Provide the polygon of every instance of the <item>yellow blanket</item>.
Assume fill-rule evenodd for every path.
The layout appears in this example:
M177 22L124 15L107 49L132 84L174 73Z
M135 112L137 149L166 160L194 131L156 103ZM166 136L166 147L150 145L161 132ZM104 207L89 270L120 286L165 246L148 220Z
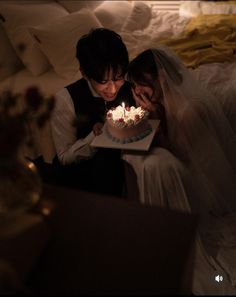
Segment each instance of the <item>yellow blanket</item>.
M194 18L188 23L181 35L176 38L162 40L160 43L167 45L173 49L181 59L186 66L189 67L195 68L204 63L231 61L236 60L236 14L225 15L201 15Z

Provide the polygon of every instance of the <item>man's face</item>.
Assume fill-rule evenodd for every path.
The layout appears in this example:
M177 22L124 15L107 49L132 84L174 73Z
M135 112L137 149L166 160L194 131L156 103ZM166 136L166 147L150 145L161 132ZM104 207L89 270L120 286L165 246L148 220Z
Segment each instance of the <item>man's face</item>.
M92 87L96 92L99 96L100 96L106 101L114 101L120 89L124 83L124 76L118 73L115 77L113 74L113 70L111 68L105 75L103 80L100 82L98 82L92 79L89 79L90 82Z

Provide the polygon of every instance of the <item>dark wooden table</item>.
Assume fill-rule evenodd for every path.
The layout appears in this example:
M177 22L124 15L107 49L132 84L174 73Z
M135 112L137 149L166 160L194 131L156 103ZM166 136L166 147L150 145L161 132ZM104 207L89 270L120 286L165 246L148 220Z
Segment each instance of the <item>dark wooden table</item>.
M1 217L0 224L0 295L2 296L19 294L24 295L30 292L25 284L30 276L32 270L46 247L50 237L50 231L44 218L41 214L33 213L22 213L22 215L10 217L7 220Z
M91 295L138 294L187 294L191 293L193 250L197 221L196 217L189 214L174 211L170 211L155 207L142 206L137 203L131 202L118 198L103 196L75 190L45 185L44 190L44 204L50 203L51 213L46 219L51 235L47 248L35 267L29 284L35 294L52 295L72 295L87 294Z

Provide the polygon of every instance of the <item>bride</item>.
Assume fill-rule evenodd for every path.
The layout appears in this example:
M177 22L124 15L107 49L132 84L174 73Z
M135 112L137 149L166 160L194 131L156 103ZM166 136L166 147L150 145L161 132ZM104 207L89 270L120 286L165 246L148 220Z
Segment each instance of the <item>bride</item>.
M199 279L204 271L209 274L210 269L213 273L219 270L230 278L233 292L236 293L236 160L235 156L236 150L236 137L220 105L211 93L197 82L193 74L184 66L176 55L168 48L161 46L155 49L148 49L141 53L130 63L128 71L127 78L132 85L133 94L137 105L147 109L150 113L150 118L161 120L160 130L156 133L150 152L143 154L126 153L123 157L133 168L137 179L140 201L143 203L191 212L199 214L199 230L197 238L197 251L196 268L194 288L194 294L217 293L213 287L205 291ZM235 268L230 266L228 257L229 251L233 255Z

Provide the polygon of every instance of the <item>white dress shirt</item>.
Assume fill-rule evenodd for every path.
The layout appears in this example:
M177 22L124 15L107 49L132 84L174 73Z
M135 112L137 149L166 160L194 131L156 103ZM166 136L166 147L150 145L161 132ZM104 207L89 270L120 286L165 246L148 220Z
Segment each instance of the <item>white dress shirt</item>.
M88 159L92 157L97 150L90 146L91 143L95 137L95 136L92 130L85 138L77 139L77 128L72 124L76 117L73 101L67 89L64 88L55 94L55 107L51 117L51 124L52 134L55 146L59 161L64 165L70 164L76 162L78 162L83 159ZM89 87L94 97L98 97L98 94L94 91L89 82L88 83Z

